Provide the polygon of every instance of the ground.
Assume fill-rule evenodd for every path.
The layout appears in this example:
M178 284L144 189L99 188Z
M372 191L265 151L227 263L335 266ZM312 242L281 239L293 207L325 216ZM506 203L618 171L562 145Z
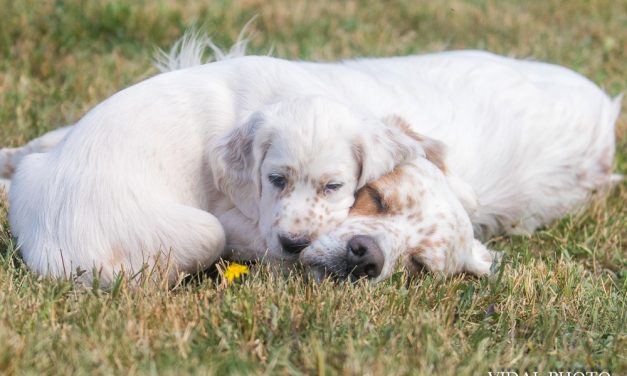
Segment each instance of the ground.
M551 370L605 370L616 376L627 373L626 295L627 183L623 183L585 210L542 229L530 237L497 238L489 246L505 253L502 267L493 278L420 276L412 279L400 272L382 284L313 284L297 272L285 276L255 265L245 281L228 285L219 276L196 278L169 290L149 284L133 292L122 278L109 292L37 277L20 263L6 220L6 201L0 200L0 351L1 374L251 374L485 374L503 369L545 373ZM56 127L76 121L91 107L120 89L155 73L151 59L156 47L167 47L191 25L208 31L219 45L230 45L246 22L253 18L251 52L290 58L326 60L359 56L385 56L465 48L485 49L510 56L529 57L565 65L589 77L614 97L627 88L627 4L626 0L464 1L315 1L263 0L221 1L68 1L0 0L0 144L15 146ZM616 171L627 173L626 103L617 130Z

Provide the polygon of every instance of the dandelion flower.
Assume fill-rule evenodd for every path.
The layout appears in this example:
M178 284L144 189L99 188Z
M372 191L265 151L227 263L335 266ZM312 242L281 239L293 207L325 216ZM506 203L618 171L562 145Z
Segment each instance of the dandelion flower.
M242 265L237 263L230 263L227 267L223 274L224 278L230 283L244 275L249 273L249 269L246 265Z

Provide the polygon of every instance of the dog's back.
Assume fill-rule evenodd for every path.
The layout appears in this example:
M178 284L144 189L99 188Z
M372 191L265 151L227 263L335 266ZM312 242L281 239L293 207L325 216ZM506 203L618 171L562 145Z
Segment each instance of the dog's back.
M454 51L434 54L384 59L367 59L346 62L343 68L382 82L402 95L387 93L389 99L378 99L386 93L360 90L365 105L372 111L386 112L391 108L410 123L414 130L443 141L448 149L447 163L452 173L460 177L474 188L480 205L472 217L476 232L484 237L503 232L528 234L538 227L564 215L581 205L592 193L607 186L618 178L612 172L615 149L615 126L621 104L621 97L612 100L592 82L567 68L545 63L513 59L479 51ZM332 71L333 66L323 66L322 71ZM336 77L338 84L342 84L342 78ZM396 105L385 101L396 101Z

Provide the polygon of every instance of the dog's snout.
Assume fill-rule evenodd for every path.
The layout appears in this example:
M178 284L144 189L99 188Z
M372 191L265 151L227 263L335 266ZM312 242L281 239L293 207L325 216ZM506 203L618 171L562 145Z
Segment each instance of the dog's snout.
M378 277L381 273L385 259L383 252L375 240L371 236L363 235L356 235L349 240L347 244L347 258L350 274L354 277L359 278L363 277L372 278Z
M294 254L298 254L305 248L310 245L311 241L308 236L295 236L291 235L287 236L283 235L279 235L279 241L281 245L283 250L288 253Z

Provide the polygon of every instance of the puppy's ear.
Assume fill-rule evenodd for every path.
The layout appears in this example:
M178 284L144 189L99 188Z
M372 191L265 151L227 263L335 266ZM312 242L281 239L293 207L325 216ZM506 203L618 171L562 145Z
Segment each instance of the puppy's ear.
M211 156L213 161L213 176L216 186L229 197L238 209L247 217L253 220L258 220L258 210L260 194L260 165L269 146L270 134L264 126L264 117L259 113L254 113L244 124L232 130L218 142L214 150L215 155Z
M363 134L361 139L354 144L353 152L361 168L358 183L358 188L371 181L390 172L399 164L420 157L426 158L446 173L447 169L444 161L446 153L445 145L439 141L414 132L406 121L400 117L394 115L383 118L377 128L373 127Z

